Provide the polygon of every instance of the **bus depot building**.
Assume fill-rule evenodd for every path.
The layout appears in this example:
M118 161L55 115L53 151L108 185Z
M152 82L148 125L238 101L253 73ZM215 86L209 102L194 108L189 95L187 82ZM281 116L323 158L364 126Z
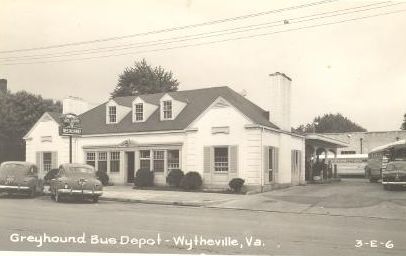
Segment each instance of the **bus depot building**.
M195 171L201 173L204 187L227 187L230 180L237 177L244 179L246 187L267 190L280 185L297 185L305 182L305 137L291 133L290 115L291 105L290 101L291 79L284 74L278 72L270 75L262 90L267 106L260 107L228 87L215 87L192 90L131 96L112 98L106 102L91 109L82 101L70 98L64 102L64 113L73 113L78 115L83 134L72 138L72 162L87 163L108 174L113 184L125 184L133 182L137 169L148 169L154 171L155 185L165 185L168 173L174 169L181 169L184 173ZM25 136L26 146L26 161L37 163L41 175L62 164L69 162L69 137L59 135L60 118L61 114L46 112Z

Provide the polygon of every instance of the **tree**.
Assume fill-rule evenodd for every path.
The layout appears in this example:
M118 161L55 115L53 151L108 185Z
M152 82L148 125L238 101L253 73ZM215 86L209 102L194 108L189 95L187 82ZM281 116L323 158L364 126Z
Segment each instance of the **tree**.
M111 95L114 97L135 95L140 94L149 94L154 93L176 91L178 88L179 83L173 76L172 71L165 71L161 66L153 67L148 64L144 58L141 62L135 62L135 67L127 67L124 71L119 77L118 83L116 87Z
M405 112L403 122L400 128L402 130L406 130L406 114Z
M330 133L353 132L364 132L368 130L355 123L350 120L339 113L335 114L325 114L321 117L319 116L314 118L313 122L305 125L301 125L292 131L303 134L304 133Z
M0 93L0 140L2 137L2 144L6 146L8 152L2 152L0 161L3 160L22 160L25 152L22 138L30 129L41 116L45 112L49 111L56 112L62 112L62 106L61 102L48 99L44 99L40 96L31 94L25 91L21 91L16 93Z

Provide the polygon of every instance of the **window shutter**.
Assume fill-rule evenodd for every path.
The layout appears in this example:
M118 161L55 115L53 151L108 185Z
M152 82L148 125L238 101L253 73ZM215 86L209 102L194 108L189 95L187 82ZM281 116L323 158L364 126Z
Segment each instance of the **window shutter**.
M275 151L274 156L275 154L274 165L274 171L276 174L279 170L279 148L274 148L274 153Z
M298 166L299 174L302 170L302 151L298 151L299 160L298 162Z
M263 163L263 167L264 173L268 174L269 168L268 170L269 160L269 148L268 146L264 146L263 149L263 161L264 159Z
M41 153L43 152L36 152L36 164L39 170L42 170L41 157Z
M59 152L55 151L51 153L51 158L52 156L51 160L52 162L51 164L51 168L54 169L58 168L58 153Z
M229 168L230 173L237 173L238 171L238 146L230 146L230 164L229 162L230 170Z
M204 173L210 173L211 167L211 161L212 163L211 154L211 147L204 147L204 163L203 170L204 168Z

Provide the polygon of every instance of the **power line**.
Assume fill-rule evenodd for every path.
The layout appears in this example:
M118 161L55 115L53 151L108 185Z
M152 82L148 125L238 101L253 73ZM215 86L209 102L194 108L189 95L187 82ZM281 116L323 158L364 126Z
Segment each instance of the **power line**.
M87 54L91 54L105 52L110 52L131 49L162 45L175 43L206 38L221 36L238 33L257 30L267 28L282 26L286 26L285 21L289 21L289 24L296 23L301 23L320 19L324 19L333 17L372 10L401 4L402 3L397 3L364 9L361 8L373 6L388 3L390 1L384 2L376 3L349 8L304 16L293 18L286 18L282 20L257 24L226 29L202 33L156 40L136 43L116 45L117 46L101 47L81 50L71 51L66 51L57 53L17 56L0 57L0 60L10 61L23 60L31 60L47 58L63 57L67 57ZM337 13L339 14L325 16L321 15ZM356 10L356 11L345 12L343 11ZM233 31L234 32L224 33L221 32ZM317 18L311 18L310 17L321 16ZM302 20L304 18L310 18L310 19ZM292 22L299 19L301 21ZM104 51L98 51L100 50L106 50ZM275 24L277 25L270 25Z
M306 22L320 19L324 19L333 17L366 11L397 5L402 3L393 4L371 8L348 12L325 16L317 18L313 18L302 20L295 22L291 21L301 19L308 17L318 16L329 13L335 13L346 10L353 9L358 9L365 6L350 8L328 12L294 18L285 19L268 23L264 23L241 27L234 28L223 30L203 33L191 35L157 40L138 43L128 45L139 45L141 46L124 47L120 45L120 48L112 47L107 48L111 50L101 51L97 51L97 49L92 49L79 51L75 51L78 53L72 53L72 51L58 54L58 53L49 54L41 55L36 55L16 57L6 57L0 58L6 61L27 60L31 60L47 58L67 57L80 55L87 54L92 54L96 53L109 52L132 49L137 48L143 48L153 46L157 46L187 41L221 36L250 31L267 28L282 26L287 26L283 23L280 23L288 19L289 24L293 24ZM219 34L213 34L220 32L238 30L239 28L240 30L232 32ZM182 40L168 41L174 39L180 39ZM277 23L279 24L269 26L269 24L274 24ZM249 29L241 30L241 28L250 28ZM268 26L262 26L267 24ZM207 35L205 36L199 36L201 35ZM249 27L256 27L252 28Z
M34 64L56 63L59 62L69 62L81 60L88 60L95 59L112 57L143 53L156 52L170 50L189 47L205 45L220 43L237 40L253 38L270 35L296 31L318 27L333 25L354 21L383 16L404 12L406 11L406 9L389 12L365 16L332 22L324 23L296 28L285 30L266 33L256 34L252 35L214 41L192 44L163 48L141 51L107 55L98 56L82 58L71 59L39 62L32 62L10 63L4 63L1 65L11 65Z
M271 14L287 11L300 9L338 1L339 0L326 0L307 4L305 4L278 9L262 12L228 18L210 21L194 24L182 26L168 28L146 32L139 33L128 35L111 37L99 39L66 43L62 44L58 44L40 47L26 48L10 50L6 50L0 51L0 53L8 53L30 51L37 50L41 50L66 47L71 46L83 45L124 39L135 37L175 31L217 24L244 19L256 17Z

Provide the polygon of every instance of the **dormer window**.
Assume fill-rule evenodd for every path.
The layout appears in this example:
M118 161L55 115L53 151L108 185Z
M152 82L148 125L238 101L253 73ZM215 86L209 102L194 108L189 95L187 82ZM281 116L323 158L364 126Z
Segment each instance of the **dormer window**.
M163 110L163 119L172 119L172 102L171 100L167 100L162 102Z
M138 103L136 104L135 105L135 114L134 112L135 117L135 121L143 121L144 117L143 111L144 113L143 103Z
M116 123L117 121L117 113L116 106L109 106L108 109L108 113L109 123Z

